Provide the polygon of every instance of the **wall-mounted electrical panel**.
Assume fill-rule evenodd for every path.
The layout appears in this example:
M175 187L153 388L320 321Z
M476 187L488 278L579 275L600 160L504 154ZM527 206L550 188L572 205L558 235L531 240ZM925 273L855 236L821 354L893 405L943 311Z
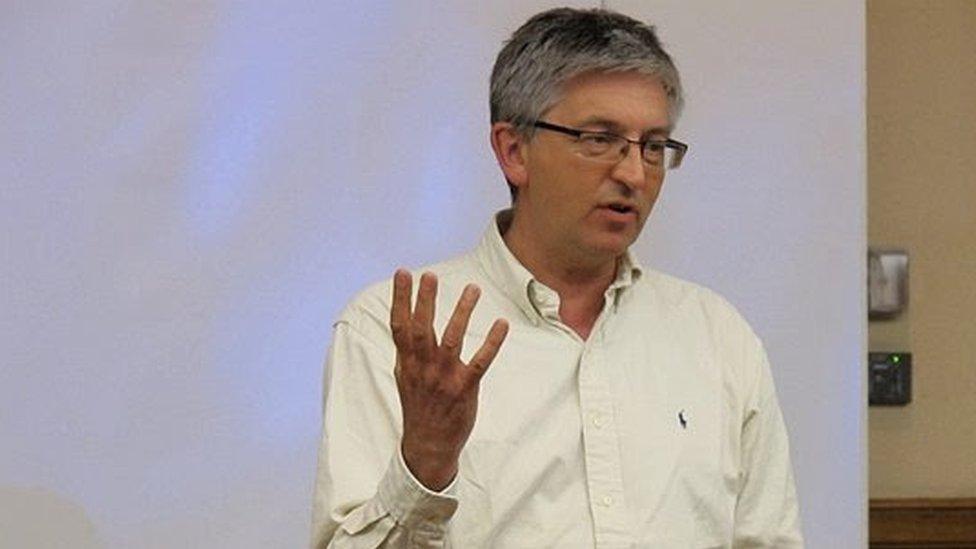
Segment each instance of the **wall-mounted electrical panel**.
M871 352L868 359L869 377L869 405L907 405L911 400L911 353L887 352Z

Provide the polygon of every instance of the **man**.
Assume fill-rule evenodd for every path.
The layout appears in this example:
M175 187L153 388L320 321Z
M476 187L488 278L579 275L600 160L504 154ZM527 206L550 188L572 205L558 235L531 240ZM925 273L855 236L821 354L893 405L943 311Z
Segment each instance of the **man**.
M644 268L628 251L649 216L668 169L678 168L687 146L670 138L683 101L678 73L650 27L611 11L559 9L538 14L517 30L498 56L491 80L491 144L513 195L513 208L496 215L479 246L469 255L427 268L415 286L412 274L400 269L390 282L367 289L348 306L337 323L326 371L324 429L316 487L313 546L321 547L438 546L471 547L801 547L798 513L785 429L762 344L733 308L711 291Z

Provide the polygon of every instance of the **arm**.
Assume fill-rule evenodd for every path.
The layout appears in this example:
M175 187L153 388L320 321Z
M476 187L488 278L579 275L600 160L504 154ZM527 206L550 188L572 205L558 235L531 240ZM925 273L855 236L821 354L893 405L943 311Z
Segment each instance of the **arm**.
M778 403L766 354L759 340L754 337L746 357L754 368L755 377L750 390L742 427L741 450L742 483L736 507L734 545L735 549L758 548L803 548L803 543L800 528L799 513L785 423Z
M428 274L421 278L416 309L411 312L411 279L404 270L395 275L389 333L379 329L369 338L355 329L354 323L338 322L326 372L324 427L320 451L313 523L313 547L439 546L445 543L449 521L458 504L452 492L458 457L474 424L479 383L507 334L507 324L500 320L493 325L483 345L466 365L460 361L461 343L480 291L473 284L466 287L438 343L433 331L437 278ZM392 336L394 352L388 344Z
M448 523L457 506L451 486L439 493L429 490L417 481L405 466L398 448L401 420L392 368L393 358L391 352L372 341L345 320L336 324L325 373L323 429L315 488L312 546L316 548L335 547L374 548L384 546L439 546L446 536Z

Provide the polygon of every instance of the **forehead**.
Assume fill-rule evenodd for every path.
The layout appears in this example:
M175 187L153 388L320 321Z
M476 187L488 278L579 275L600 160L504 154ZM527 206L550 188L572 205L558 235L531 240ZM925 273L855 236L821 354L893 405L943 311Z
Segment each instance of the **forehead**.
M556 102L546 113L546 119L555 122L580 127L588 125L599 126L609 130L618 131L624 130L645 133L649 131L664 132L670 127L667 93L658 78L635 72L591 72L575 76L564 83Z

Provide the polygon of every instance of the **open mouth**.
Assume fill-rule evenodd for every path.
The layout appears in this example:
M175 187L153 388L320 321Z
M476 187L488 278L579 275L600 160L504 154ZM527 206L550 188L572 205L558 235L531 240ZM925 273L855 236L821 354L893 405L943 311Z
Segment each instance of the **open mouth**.
M606 207L615 212L624 214L634 212L633 208L626 205L620 204L611 204Z

